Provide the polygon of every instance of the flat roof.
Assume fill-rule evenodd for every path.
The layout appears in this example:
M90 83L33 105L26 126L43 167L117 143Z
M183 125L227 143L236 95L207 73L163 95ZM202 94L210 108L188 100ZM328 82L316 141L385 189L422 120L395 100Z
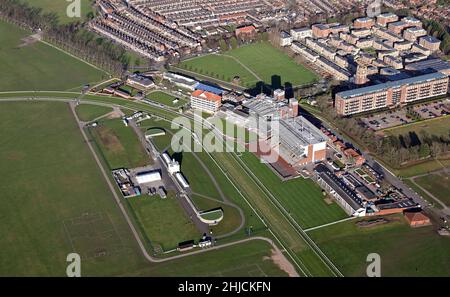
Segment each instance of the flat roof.
M439 59L435 58L437 59L431 59L412 63L406 66L405 68L409 70L416 70L433 69L437 71L450 69L450 62Z
M333 173L323 164L320 164L314 169L321 178L336 192L346 201L346 203L350 205L355 211L363 207L363 201L357 196L355 192L348 187L344 182Z
M423 37L422 37L418 40L424 40L430 43L438 43L442 42L438 39L432 36L425 36Z
M312 25L312 27L316 27L322 30L329 29L330 27L326 24L316 24Z
M392 88L400 87L403 85L420 83L426 81L440 79L445 78L448 76L438 72L437 73L433 73L414 77L396 81L360 88L346 91L337 93L336 95L344 99L350 98L358 96L365 94L378 92Z
M407 24L406 22L402 21L396 21L398 22L393 22L388 25L390 26L406 26Z
M414 22L418 23L416 22L422 22L418 19L410 16L408 16L401 19L405 22Z
M426 30L420 27L409 27L411 28L407 28L406 31L417 31L415 32L420 31L425 31L426 33Z
M366 22L373 21L373 19L368 17L361 17L363 18L359 18L355 19L355 21L362 22Z
M382 18L393 17L398 17L396 14L389 12L385 13L384 13L377 16L378 19L378 17Z
M282 38L289 38L290 36L290 34L285 31L281 31L280 35L281 35Z
M303 27L301 28L295 28L291 29L291 31L296 32L302 32L309 31L312 29L307 27Z

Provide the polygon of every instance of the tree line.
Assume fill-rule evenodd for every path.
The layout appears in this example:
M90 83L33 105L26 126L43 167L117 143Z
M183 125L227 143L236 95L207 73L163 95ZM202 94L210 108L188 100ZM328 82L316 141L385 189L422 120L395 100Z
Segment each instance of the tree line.
M352 138L357 140L371 152L381 157L387 163L397 168L407 164L409 162L426 159L430 157L438 157L446 155L450 152L450 132L446 135L430 134L422 129L417 133L413 131L405 134L385 136L367 128L359 119L352 117L348 118L339 116L327 98L331 98L331 94L327 94L317 98L318 108L326 118Z
M41 31L45 40L111 73L116 75L120 75L130 62L130 58L124 48L91 32L86 29L86 23L76 22L65 24L59 24L58 17L55 13L49 13L45 12L40 8L33 7L18 0L0 0L0 17L25 29L34 32ZM94 17L91 13L90 18Z

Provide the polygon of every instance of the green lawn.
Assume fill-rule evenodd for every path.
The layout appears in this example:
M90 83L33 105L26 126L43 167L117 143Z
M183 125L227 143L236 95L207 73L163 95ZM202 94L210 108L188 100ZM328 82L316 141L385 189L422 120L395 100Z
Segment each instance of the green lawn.
M130 168L139 167L151 164L152 160L148 156L141 144L136 134L131 127L126 127L123 123L121 119L114 119L112 120L108 120L100 121L97 127L92 127L88 129L92 134L104 157L110 169L121 168Z
M251 70L266 83L275 87L281 87L273 84L273 76L278 76L282 87L285 83L289 83L294 86L311 83L318 78L314 73L303 66L298 64L292 59L280 50L274 47L268 42L260 42L247 45L225 52L224 56L216 55L209 55L185 61L180 64L181 68L230 82L236 74L241 77L241 85L248 87L252 87L259 81L254 75L233 59L227 56L231 56L235 58Z
M393 171L397 176L404 177L411 177L432 172L450 166L450 156L448 155L443 157L447 158L438 160L434 159L430 159L412 164L408 166L400 168L393 169Z
M218 55L205 55L207 56L198 57L184 61L179 65L181 68L198 73L216 78L224 81L231 82L235 76L240 76L240 85L246 86L249 84L255 85L258 81L257 78L234 59L230 57Z
M189 240L193 240L197 241L201 236L193 223L179 204L173 192L169 192L166 199L162 199L157 195L153 196L143 195L127 199L127 201L136 215L138 223L140 224L152 246L159 245L166 251L176 248L179 242Z
M226 234L233 231L240 226L241 219L239 213L239 211L235 208L220 202L208 199L196 195L192 195L192 200L196 206L198 208L202 211L204 211L220 207L223 209L224 216L222 221L218 225L209 227L213 231L213 235L218 236Z
M146 98L160 103L170 107L178 107L183 105L187 103L184 99L179 97L175 97L171 95L161 91L155 91L148 94L147 94ZM173 100L176 98L180 99L179 100L176 104L173 104Z
M427 133L429 136L434 135L441 137L450 138L450 119L449 115L444 117L422 121L390 129L384 130L386 134L395 136L404 135L413 132L418 136L421 141L423 132ZM427 173L430 172L441 169L446 166L450 166L449 156L443 156L439 161L432 159L421 161L406 167L400 168L394 168L395 173L400 176L409 177Z
M37 43L23 47L19 47L22 42L21 39L31 34L13 25L0 21L0 35L3 39L0 43L0 63L3 75L0 81L0 91L45 90L65 90L81 86L85 84L100 81L106 74L56 49L41 43Z
M81 16L81 19L77 18L71 18L67 15L66 11L70 3L65 0L21 0L27 3L31 6L35 7L42 8L45 13L55 13L58 17L59 22L63 24L85 20L88 13L93 11L92 4L90 4L94 1L88 0L81 0L81 8L80 12Z
M414 180L417 183L423 188L428 191L434 196L442 202L448 206L450 206L450 177L448 173L438 173L434 174L430 174L425 176L419 177Z
M270 255L270 245L261 241L253 241L199 255L162 263L150 263L144 259L93 158L76 125L68 106L63 103L21 102L17 103L5 102L0 107L0 133L2 137L0 148L0 170L8 173L8 182L1 183L0 233L2 237L0 244L0 276L64 276L67 268L66 256L74 251L82 256L82 276L258 276L262 273L271 276L282 276L286 274L272 261L263 258Z
M304 228L314 227L348 217L337 203L327 204L324 199L320 187L312 181L301 178L291 179L293 180L283 181L269 168L267 164L262 163L253 153L245 152L241 158L251 170L291 214L294 219Z
M86 104L81 104L76 107L76 109L77 115L81 121L85 121L86 122L91 121L95 119L112 111L112 108L103 106Z
M364 276L368 264L366 260L368 253L378 253L381 257L381 276L450 276L450 238L439 236L431 226L414 229L410 227L401 215L387 217L395 221L386 224L367 228L361 228L355 225L355 221L350 221L315 230L309 233L324 252L343 272L347 276Z
M168 276L212 277L251 277L274 276L287 276L287 274L283 271L270 259L271 253L271 247L268 243L261 241L252 241L245 243L225 248L217 251L205 253L194 257L187 257L174 261L153 265L146 269L132 274L132 276L143 276L147 275Z
M267 229L249 205L250 204L261 217L264 221L279 238L290 254L294 256L298 265L308 267L308 274L327 276L331 275L330 271L310 248L308 248L298 234L288 222L270 202L265 196L260 187L253 182L246 174L243 174L244 171L229 153L213 153L212 155L219 165L221 170L205 152L199 155L216 178L218 183L226 196L243 209L246 219L245 228L252 227L254 235L268 236ZM174 116L167 112L142 103L110 97L87 95L83 99L114 104L124 108L128 107L137 110L142 110L171 119ZM59 92L55 93L43 92L38 95L42 97L58 97L76 98L78 94L65 93ZM0 94L0 98L30 96L26 93L6 93ZM245 237L245 232L243 231L229 238L221 239L228 241ZM237 190L228 180L228 178L232 180L237 187ZM221 169L226 172L226 178Z
M274 47L268 42L261 43L255 43L232 50L227 53L228 54L235 57L255 72L262 78L265 83L272 84L272 76L280 76L282 86L287 82L291 83L293 86L310 83L316 80L317 76L313 72L298 64L292 59L280 50Z
M435 199L430 196L426 193L420 188L414 182L409 179L405 179L402 181L418 194L423 198L428 201L428 202L433 204L433 206L439 209L443 209L442 205L435 201Z
M67 104L61 103L0 103L0 133L2 137L0 148L0 170L7 176L8 182L1 183L0 232L2 236L0 243L0 275L65 275L67 253L78 252L82 258L82 275L110 275L121 274L128 270L140 269L142 260L127 225L115 203L111 194L80 133Z
M396 136L401 135L405 135L410 132L414 132L420 137L422 131L426 132L430 135L434 135L450 137L450 116L444 116L444 117L427 120L401 126L390 129L384 130L387 134Z

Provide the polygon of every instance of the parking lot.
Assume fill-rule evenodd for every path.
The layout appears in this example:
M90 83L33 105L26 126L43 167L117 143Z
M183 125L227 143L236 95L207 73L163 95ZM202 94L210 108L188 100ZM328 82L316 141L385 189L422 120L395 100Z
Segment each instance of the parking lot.
M405 124L414 121L406 116L406 109L398 111L390 111L378 114L370 115L361 119L368 127L374 130L382 130L388 128Z
M398 111L389 111L377 114L370 115L362 118L361 119L367 127L372 129L376 131L385 129L410 123L414 121L412 117L407 115L407 109L406 107ZM422 120L434 118L450 114L450 99L446 99L436 102L430 102L416 105L412 107L412 113L415 113L415 118Z
M446 99L446 100L438 102L427 103L415 106L414 106L413 110L419 114L422 119L428 119L450 114L450 99Z

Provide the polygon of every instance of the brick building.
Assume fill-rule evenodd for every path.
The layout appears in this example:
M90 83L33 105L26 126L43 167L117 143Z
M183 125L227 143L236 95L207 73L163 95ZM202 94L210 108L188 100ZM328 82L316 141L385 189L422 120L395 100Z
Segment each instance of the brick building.
M430 98L447 94L449 80L448 76L441 73L433 73L415 77L376 85L342 92L336 94L335 104L335 108L338 114L344 116L385 108L392 108L401 105L409 104L418 100Z

